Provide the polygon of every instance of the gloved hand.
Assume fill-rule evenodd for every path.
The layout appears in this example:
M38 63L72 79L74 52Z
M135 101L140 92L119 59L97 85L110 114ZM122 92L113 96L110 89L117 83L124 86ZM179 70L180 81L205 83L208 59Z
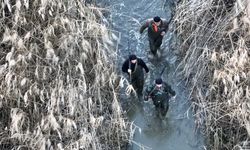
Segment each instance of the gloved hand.
M130 69L128 69L128 73L131 74L132 70Z
M172 101L175 102L176 100L176 95L172 97Z
M161 36L163 36L167 33L164 31L163 31L161 32Z

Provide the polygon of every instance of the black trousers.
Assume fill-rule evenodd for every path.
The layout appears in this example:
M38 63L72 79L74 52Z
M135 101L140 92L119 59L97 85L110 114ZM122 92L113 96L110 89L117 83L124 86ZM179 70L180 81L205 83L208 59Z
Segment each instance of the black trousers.
M141 78L136 78L132 79L132 85L134 89L135 89L138 96L142 96L143 87L144 83L144 76L139 77Z
M159 36L161 37L155 38L157 39L149 38L149 44L151 52L155 55L157 54L157 49L159 49L162 43L163 37L164 36Z
M167 114L169 107L169 100L167 99L159 101L156 100L153 100L153 104L154 104L158 115L165 116Z

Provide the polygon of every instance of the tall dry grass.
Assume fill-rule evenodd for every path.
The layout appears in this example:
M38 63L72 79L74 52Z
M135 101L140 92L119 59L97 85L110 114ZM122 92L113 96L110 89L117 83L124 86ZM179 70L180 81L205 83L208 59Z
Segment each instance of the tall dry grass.
M46 150L51 149L125 149L129 135L127 131L128 127L128 123L124 120L122 111L118 102L117 96L118 84L118 77L114 71L115 51L111 33L107 29L102 23L102 12L89 1L77 0L6 0L1 1L0 12L0 81L0 149L42 149Z
M181 40L180 47L180 56L182 56L182 60L178 68L183 71L181 73L185 78L190 88L190 96L193 100L193 105L196 112L196 122L198 127L205 126L204 131L205 135L208 135L208 149L220 150L223 149L250 149L249 137L250 133L250 59L250 1L246 0L183 0L178 6L175 17L176 29L178 35Z

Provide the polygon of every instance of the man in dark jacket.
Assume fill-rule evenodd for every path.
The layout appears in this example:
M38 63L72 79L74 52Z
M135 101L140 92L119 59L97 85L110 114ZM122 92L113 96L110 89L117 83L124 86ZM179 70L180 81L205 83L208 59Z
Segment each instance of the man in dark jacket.
M148 100L150 97L153 101L153 105L154 103L157 112L160 117L164 117L166 114L168 110L169 106L169 100L171 97L176 95L175 91L172 89L170 85L169 85L165 82L163 82L161 78L159 78L155 80L155 84L147 87L145 95L145 101L149 101Z
M123 63L122 67L122 71L129 74L130 81L134 89L136 90L137 94L139 97L142 96L142 92L144 83L144 73L143 68L148 74L149 70L148 67L142 59L136 57L136 55L130 55L128 59Z
M157 49L159 49L162 43L163 36L165 35L168 29L169 23L164 19L162 19L158 16L155 17L151 19L149 19L142 25L140 29L140 33L142 34L145 29L148 28L148 38L151 52L155 55L157 54Z

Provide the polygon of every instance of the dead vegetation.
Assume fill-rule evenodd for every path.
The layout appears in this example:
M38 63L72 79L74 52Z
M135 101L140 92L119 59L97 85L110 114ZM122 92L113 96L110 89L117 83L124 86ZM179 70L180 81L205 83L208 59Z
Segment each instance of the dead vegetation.
M102 14L99 9L92 5L86 7L85 1L79 0L6 0L1 1L0 12L0 42L1 40L0 54L0 149L78 149L124 149L129 135L127 131L128 123L124 120L122 112L116 96L118 78L114 71L113 61L115 52L112 44L110 32L101 23Z
M250 129L250 76L250 4L248 0L183 0L178 6L175 17L176 29L178 35L182 40L180 45L181 53L183 59L179 66L187 82L191 86L190 96L193 100L193 105L196 112L196 119L198 127L205 126L204 131L205 135L208 135L208 149L229 149L249 149L250 145L249 141Z

